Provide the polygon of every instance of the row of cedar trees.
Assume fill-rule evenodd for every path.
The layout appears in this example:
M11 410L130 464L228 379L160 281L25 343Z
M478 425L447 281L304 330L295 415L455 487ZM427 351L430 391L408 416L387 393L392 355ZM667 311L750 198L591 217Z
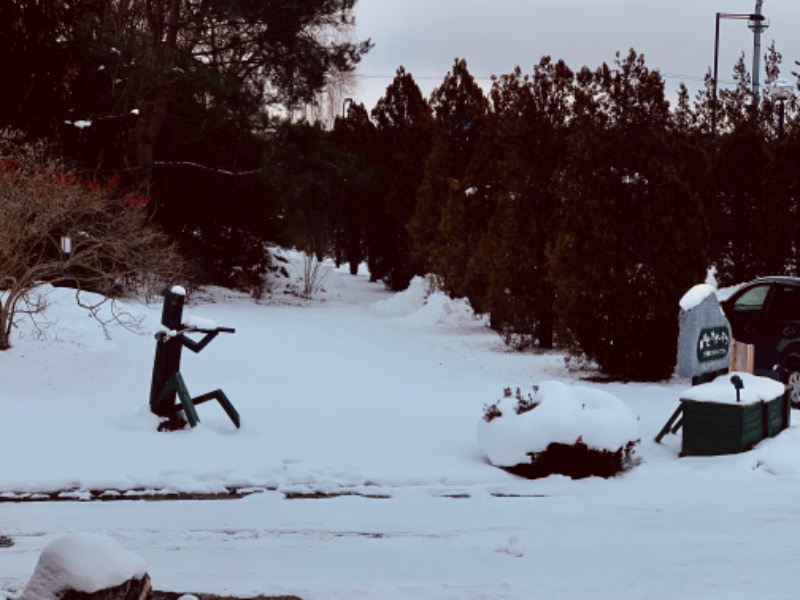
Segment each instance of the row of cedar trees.
M1 0L0 5L0 125L55 142L59 155L83 178L105 185L119 173L121 192L133 194L194 263L199 281L258 288L269 262L264 241L295 245L320 257L331 256L355 266L366 259L372 277L399 291L417 274L435 273L448 293L469 299L476 310L491 314L492 326L518 347L565 347L584 353L613 376L655 379L669 375L674 365L678 298L715 263L724 283L796 270L800 133L792 123L796 106L790 102L788 137L776 143L776 106L767 95L753 103L743 59L734 70L735 85L712 100L710 78L694 100L684 90L672 111L665 100L663 80L633 51L600 68L576 71L545 58L528 75L518 71L497 78L487 98L460 59L427 101L409 73L401 69L372 112L354 103L331 130L294 123L274 124L280 108L310 102L336 73L349 74L372 45L326 34L350 31L355 0L160 1L102 0ZM780 55L771 47L766 56L767 85L779 76Z
M663 78L632 50L597 69L575 72L545 56L528 76L519 70L496 78L487 97L460 59L426 101L411 75L402 68L369 115L362 105L352 104L329 132L310 125L287 125L278 132L269 163L287 176L280 185L292 242L308 252L349 263L352 272L366 259L371 277L398 291L406 287L413 275L435 274L449 295L468 298L475 310L491 314L491 326L515 347L568 348L596 362L606 374L619 378L654 379L669 377L675 364L678 300L692 286L705 280L707 268L715 264L722 284L744 281L759 275L796 273L798 258L800 182L800 131L791 124L796 105L786 102L787 135L778 141L778 106L766 93L754 103L742 57L734 70L735 87L721 91L715 104L711 77L693 100L682 85L674 110L665 98ZM767 86L777 78L780 56L772 46L766 56Z

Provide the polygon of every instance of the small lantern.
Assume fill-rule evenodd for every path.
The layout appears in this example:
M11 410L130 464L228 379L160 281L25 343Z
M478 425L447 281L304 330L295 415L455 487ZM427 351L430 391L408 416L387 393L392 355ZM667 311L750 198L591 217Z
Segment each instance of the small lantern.
M60 247L63 254L67 257L71 254L72 248L71 244L72 244L71 236L67 235L62 235L60 239Z

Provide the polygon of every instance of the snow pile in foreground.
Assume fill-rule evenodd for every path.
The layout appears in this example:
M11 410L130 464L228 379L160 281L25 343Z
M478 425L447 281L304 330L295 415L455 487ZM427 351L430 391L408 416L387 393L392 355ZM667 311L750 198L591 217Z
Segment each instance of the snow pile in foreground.
M468 300L463 298L453 299L443 292L434 289L430 277L426 278L415 276L406 290L398 293L390 298L375 303L374 307L377 312L401 318L405 324L417 327L439 326L452 327L478 326L483 327L488 325L488 317L475 314Z
M507 467L530 462L528 453L544 451L552 443L575 444L579 439L591 449L615 451L640 438L638 420L630 408L618 398L607 392L582 386L570 386L558 381L548 381L539 385L538 389L531 399L537 405L531 410L517 414L517 397L505 396L494 405L501 414L488 421L483 417L477 424L478 444L493 465Z
M103 589L119 586L129 579L145 577L147 570L144 560L122 547L110 537L97 534L70 534L58 538L49 544L42 552L34 572L20 600L49 600L60 597L60 593L68 589L88 593L93 593Z

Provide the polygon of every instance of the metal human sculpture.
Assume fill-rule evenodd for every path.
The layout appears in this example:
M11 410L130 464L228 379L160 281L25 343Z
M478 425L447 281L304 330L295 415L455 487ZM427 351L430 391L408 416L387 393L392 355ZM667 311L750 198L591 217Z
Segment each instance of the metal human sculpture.
M200 422L195 406L212 399L217 400L236 427L240 428L240 416L222 390L219 389L191 398L180 370L182 348L185 347L198 354L220 333L236 333L233 328L211 326L207 328L201 320L194 320L184 324L182 315L186 291L178 285L164 292L164 304L162 314L162 327L155 335L157 341L150 395L150 407L152 412L163 419L158 431L182 429L187 423L193 428ZM186 336L189 332L206 334L198 343Z

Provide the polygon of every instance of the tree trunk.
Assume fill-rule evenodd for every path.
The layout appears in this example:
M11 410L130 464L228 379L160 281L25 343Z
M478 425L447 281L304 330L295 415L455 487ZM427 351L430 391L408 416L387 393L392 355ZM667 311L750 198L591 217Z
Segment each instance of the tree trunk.
M169 92L169 85L163 81L156 82L150 115L141 119L138 129L137 142L137 152L138 166L149 172L155 163L155 149L167 115L167 107ZM160 60L161 54L158 50L158 46L163 46L166 51L162 54L170 57L177 48L177 35L179 28L180 6L181 0L171 0L166 21L163 14L159 11L160 7L156 8L150 5L149 23L151 28L151 60ZM161 74L157 77L166 77Z
M0 351L8 350L11 346L10 342L11 320L11 315L7 309L8 303L5 306L0 303Z

